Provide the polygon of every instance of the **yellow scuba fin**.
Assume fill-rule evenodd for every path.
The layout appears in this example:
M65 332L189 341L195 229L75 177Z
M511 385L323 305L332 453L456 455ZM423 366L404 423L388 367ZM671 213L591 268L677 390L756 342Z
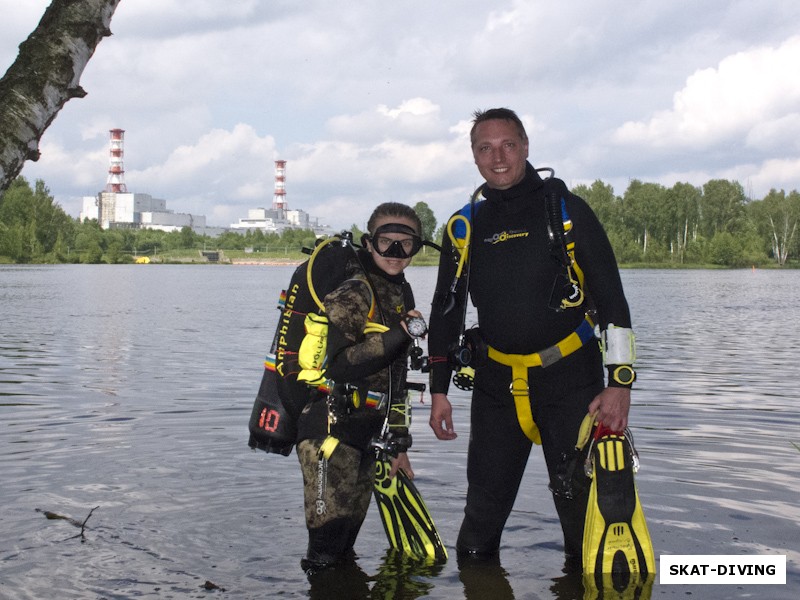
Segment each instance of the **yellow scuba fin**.
M592 434L594 426L597 424L593 414L587 413L580 426L578 437L575 448L581 450L586 446Z
M630 588L634 589L646 583L656 572L654 554L652 544L634 480L635 470L638 466L638 459L628 429L623 433L615 433L598 424L586 462L586 472L592 479L584 528L583 547L583 568L585 577L595 575L597 585L606 588L608 583L619 593Z
M416 558L442 561L447 559L447 552L436 527L419 491L405 472L401 469L393 479L389 477L391 462L379 458L376 462L376 474L374 488L374 494L384 528L391 547Z

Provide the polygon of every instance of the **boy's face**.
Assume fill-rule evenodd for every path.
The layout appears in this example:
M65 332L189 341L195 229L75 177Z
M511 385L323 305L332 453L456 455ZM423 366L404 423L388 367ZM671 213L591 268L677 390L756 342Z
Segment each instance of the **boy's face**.
M415 241L412 235L398 232L381 232L368 242L368 248L375 263L379 268L389 275L396 275L403 272L410 263L412 257L405 258L387 257L381 256L376 249L385 252L393 242L399 242L405 251L406 245L410 251ZM416 231L416 224L410 219L405 217L383 216L376 219L375 230L388 223L396 223L408 226L412 231Z

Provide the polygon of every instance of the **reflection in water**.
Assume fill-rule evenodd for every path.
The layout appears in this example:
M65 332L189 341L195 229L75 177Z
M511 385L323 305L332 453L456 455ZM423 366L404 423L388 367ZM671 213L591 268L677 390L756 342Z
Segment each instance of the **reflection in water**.
M308 580L310 585L308 597L312 600L333 600L341 598L346 598L354 600L366 600L370 598L369 577L354 560L347 560L333 567L308 575Z
M374 578L375 582L371 592L370 598L374 600L390 600L394 599L411 600L427 596L434 586L433 579L441 573L443 567L441 563L435 563L429 560L412 558L390 548L384 556L378 572Z
M488 559L477 559L458 557L459 578L464 587L464 599L469 600L480 600L488 598L495 600L511 600L515 598L513 590L508 580L510 574L502 567L499 555Z
M625 581L619 581L611 574L603 574L596 578L589 575L582 576L584 591L583 600L650 600L655 576L651 574L642 581L638 578L630 578ZM555 596L560 600L567 600L561 596Z
M390 548L383 557L376 574L370 578L354 560L347 560L335 566L309 575L309 597L313 600L412 600L428 596L434 584L431 580L441 573L443 565L424 560L412 558Z
M384 555L375 575L370 577L354 560L345 561L334 567L309 575L309 597L313 600L414 600L428 596L437 585L436 578L442 573L444 565L409 557L390 548ZM608 574L595 577L582 576L580 565L566 562L562 575L553 579L549 589L553 600L650 600L654 581L653 574L642 581L634 577L620 581ZM502 565L500 557L496 556L490 559L457 559L458 578L463 586L463 599L468 600L514 600L528 597L523 590L515 594L510 581L512 577Z

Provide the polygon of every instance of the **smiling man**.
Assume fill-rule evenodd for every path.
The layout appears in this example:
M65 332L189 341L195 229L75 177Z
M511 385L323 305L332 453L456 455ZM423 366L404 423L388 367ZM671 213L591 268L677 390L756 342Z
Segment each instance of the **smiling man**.
M445 234L432 310L429 340L432 402L430 424L438 439L455 439L451 405L447 395L453 369L456 386L473 391L467 473L468 485L465 513L457 542L458 557L493 557L498 554L502 531L513 506L533 443L542 445L554 499L563 530L566 555L580 564L588 491L587 481L565 477L567 457L572 457L581 422L588 412L616 432L627 427L634 356L630 314L612 249L602 226L585 201L569 192L564 182L551 176L544 180L528 161L529 141L521 120L510 109L500 108L475 113L470 139L474 161L485 182L477 191L472 202L454 214L453 238ZM478 312L478 328L464 331L465 304L470 297ZM593 334L596 322L604 333L605 354ZM465 268L457 267L464 252L469 258Z
M527 136L522 126L516 126L514 122L501 119L490 119L476 123L471 132L471 142L474 159L480 173L490 187L496 190L505 190L521 182L525 175L529 148Z

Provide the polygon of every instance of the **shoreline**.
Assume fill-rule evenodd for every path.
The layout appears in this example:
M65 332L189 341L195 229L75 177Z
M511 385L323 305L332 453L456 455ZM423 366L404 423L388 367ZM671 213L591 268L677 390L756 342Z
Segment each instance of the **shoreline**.
M244 259L230 259L229 264L233 265L256 266L296 266L302 264L303 260L285 259L287 260L273 259L254 260Z

